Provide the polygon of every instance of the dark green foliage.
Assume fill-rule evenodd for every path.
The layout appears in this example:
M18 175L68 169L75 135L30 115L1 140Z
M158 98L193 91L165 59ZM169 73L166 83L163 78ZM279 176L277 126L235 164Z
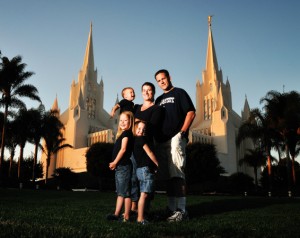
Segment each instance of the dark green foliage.
M109 164L111 161L112 153L114 144L110 143L95 143L88 149L86 153L86 156L87 172L96 177L105 178L112 178L114 177L114 173L109 169Z
M110 143L95 143L88 149L86 153L86 157L87 171L90 176L94 182L96 180L98 185L95 189L104 190L111 190L115 189L114 178L115 173L109 169L109 164L111 161L112 153L114 144ZM89 187L93 184L89 183Z
M278 164L272 166L272 191L273 193L282 195L282 194L286 195L288 190L288 171L286 163L287 159L281 159ZM293 192L297 194L300 194L300 167L299 163L295 160L295 165L296 183L292 188ZM268 180L267 169L264 169L262 173L262 177L261 177L260 181L264 189L268 188Z
M21 165L23 169L22 168L23 175L22 180L18 180L18 165L16 161L13 161L12 166L11 176L8 175L9 165L10 161L6 160L3 161L3 173L4 185L8 187L18 187L20 182L27 186L27 185L31 187L32 179L33 159L34 158L25 158ZM36 178L42 178L43 176L43 167L41 163L37 163L35 167L36 174Z
M24 160L22 165L23 171L23 179L26 181L28 181L32 179L33 163L33 158L29 158ZM36 178L42 178L43 176L43 167L41 163L39 163L35 165L35 168Z
M253 179L252 177L246 174L239 172L233 174L228 177L229 186L228 186L231 190L232 193L241 192L247 192L252 191L254 190L254 186Z
M220 162L216 155L216 150L214 145L208 144L197 143L193 143L188 145L186 149L187 160L186 165L186 177L187 183L191 184L196 183L201 183L209 181L217 181L221 174L225 173L224 168L220 164Z
M78 183L77 174L73 172L72 172L70 168L62 168L64 167L55 169L53 176L57 182L57 184L60 188L65 189L70 189L74 187Z

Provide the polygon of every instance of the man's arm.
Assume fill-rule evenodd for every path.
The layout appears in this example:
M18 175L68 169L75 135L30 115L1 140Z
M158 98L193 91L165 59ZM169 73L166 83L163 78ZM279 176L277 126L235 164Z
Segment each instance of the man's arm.
M190 111L188 112L187 112L184 122L183 127L182 125L181 131L186 132L187 132L192 123L194 119L196 114L195 115L195 111Z

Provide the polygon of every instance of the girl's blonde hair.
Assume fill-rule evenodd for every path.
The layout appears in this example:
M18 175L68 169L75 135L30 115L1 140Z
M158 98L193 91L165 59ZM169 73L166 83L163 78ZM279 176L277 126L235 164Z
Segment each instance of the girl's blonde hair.
M145 121L141 120L137 120L136 122L135 120L134 127L134 136L136 136L136 131L139 124L142 123L145 125L145 129L147 125Z
M127 129L132 131L133 134L134 132L134 116L132 112L128 111L125 111L121 113L120 116L123 114L127 116L128 119L129 117L129 128L130 129ZM117 132L116 139L121 135L123 131L122 131L120 127L118 125L118 130Z

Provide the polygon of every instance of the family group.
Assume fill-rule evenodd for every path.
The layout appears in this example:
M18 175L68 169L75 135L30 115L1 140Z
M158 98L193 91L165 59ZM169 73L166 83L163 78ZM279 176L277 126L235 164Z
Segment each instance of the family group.
M166 180L166 191L168 200L166 209L168 222L176 222L188 219L188 213L186 209L186 194L185 171L184 173L186 159L185 150L188 140L188 132L195 116L195 108L190 97L184 89L173 86L171 76L167 70L161 69L155 73L155 79L157 84L163 91L162 95L155 99L155 86L150 82L146 82L141 86L143 100L143 104L134 104L135 93L133 88L127 87L122 90L122 100L114 106L111 112L112 118L116 111L120 109L119 123L116 138L112 155L112 161L109 165L110 170L115 170L115 180L117 197L115 211L114 213L107 216L107 220L118 220L124 222L128 222L132 214L137 214L136 221L140 224L147 224L146 214L149 212L150 204L154 197L155 187L155 180Z

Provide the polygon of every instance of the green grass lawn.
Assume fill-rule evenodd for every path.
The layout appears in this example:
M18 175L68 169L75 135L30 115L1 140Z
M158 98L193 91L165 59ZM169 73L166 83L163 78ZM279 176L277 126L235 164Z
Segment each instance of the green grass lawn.
M116 195L112 192L84 192L33 190L0 189L0 237L144 237L208 237L212 238L223 237L300 237L300 198L284 198L224 196L188 196L188 209L191 220L180 223L170 224L163 220L153 220L149 225L143 226L132 222L124 224L123 223L106 221L105 216L114 211ZM152 206L152 217L156 217L166 208L166 197L162 194L156 194Z

